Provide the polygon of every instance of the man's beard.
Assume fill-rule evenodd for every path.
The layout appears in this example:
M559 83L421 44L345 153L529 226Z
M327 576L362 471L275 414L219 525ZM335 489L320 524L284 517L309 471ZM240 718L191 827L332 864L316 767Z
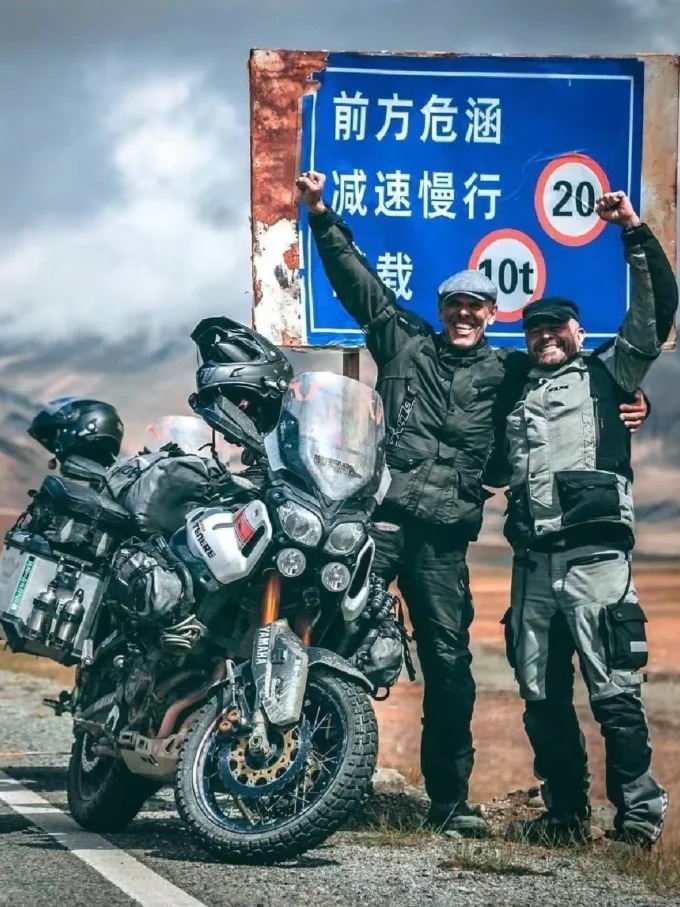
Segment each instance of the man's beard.
M557 369L576 356L580 351L575 339L570 336L568 337L562 337L548 344L544 344L536 350L533 355L538 365L543 368L548 369ZM552 361L546 362L540 358L546 349L552 350L555 349L564 354L556 361Z

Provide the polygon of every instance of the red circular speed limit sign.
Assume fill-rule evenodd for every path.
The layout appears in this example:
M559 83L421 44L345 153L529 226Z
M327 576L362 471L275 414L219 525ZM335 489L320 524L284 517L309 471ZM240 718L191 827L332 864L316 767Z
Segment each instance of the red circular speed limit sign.
M546 268L543 256L537 245L529 236L515 229L500 229L489 234L480 241L472 252L468 268L482 270L498 287L498 302L497 321L508 322L519 320L522 309L526 304L542 295L546 285Z
M556 241L567 246L579 246L593 241L605 227L605 223L595 213L595 200L610 189L608 180L604 171L598 163L586 155L574 153L562 156L550 162L541 173L534 194L535 209L540 223L547 234Z

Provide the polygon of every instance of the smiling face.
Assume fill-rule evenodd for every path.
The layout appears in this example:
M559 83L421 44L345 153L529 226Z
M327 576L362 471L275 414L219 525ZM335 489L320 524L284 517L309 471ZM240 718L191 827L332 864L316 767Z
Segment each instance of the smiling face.
M497 307L493 301L486 299L481 299L465 294L458 294L439 301L439 316L444 326L444 330L451 345L459 349L468 349L474 347L482 340L486 327L494 322Z
M557 368L575 356L582 348L585 332L578 322L574 318L564 321L558 321L547 319L538 321L525 330L527 349L530 356L536 363L547 368Z

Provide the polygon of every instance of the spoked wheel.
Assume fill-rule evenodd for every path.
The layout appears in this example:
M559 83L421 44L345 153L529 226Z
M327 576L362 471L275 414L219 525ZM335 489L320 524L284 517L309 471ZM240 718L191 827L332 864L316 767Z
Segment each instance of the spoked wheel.
M248 751L248 736L221 732L219 726L225 708L215 699L206 705L189 730L178 759L175 780L176 801L181 816L203 845L229 863L268 863L290 859L319 844L341 827L367 791L377 762L378 727L370 699L360 687L337 675L320 672L311 674L306 691L301 720L294 728L268 732L272 751L267 759L255 760Z
M90 734L80 731L75 734L69 765L67 795L69 809L73 817L84 829L100 832L111 832L123 830L140 811L146 799L158 790L159 784L150 780L133 775L124 764L111 757L98 755L93 751L94 741Z

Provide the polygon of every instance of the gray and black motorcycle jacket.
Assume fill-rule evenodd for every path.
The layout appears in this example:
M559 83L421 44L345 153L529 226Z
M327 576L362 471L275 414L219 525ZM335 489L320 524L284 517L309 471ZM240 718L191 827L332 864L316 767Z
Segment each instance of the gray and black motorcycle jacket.
M506 411L506 452L510 474L505 535L514 547L547 548L559 538L568 537L584 545L593 542L631 548L634 542L634 518L632 497L631 436L619 417L619 403L629 400L656 358L671 329L678 304L678 290L672 268L659 243L646 224L622 232L624 253L632 274L631 305L615 338L590 353L579 354L553 371L533 365L528 371L523 389Z

